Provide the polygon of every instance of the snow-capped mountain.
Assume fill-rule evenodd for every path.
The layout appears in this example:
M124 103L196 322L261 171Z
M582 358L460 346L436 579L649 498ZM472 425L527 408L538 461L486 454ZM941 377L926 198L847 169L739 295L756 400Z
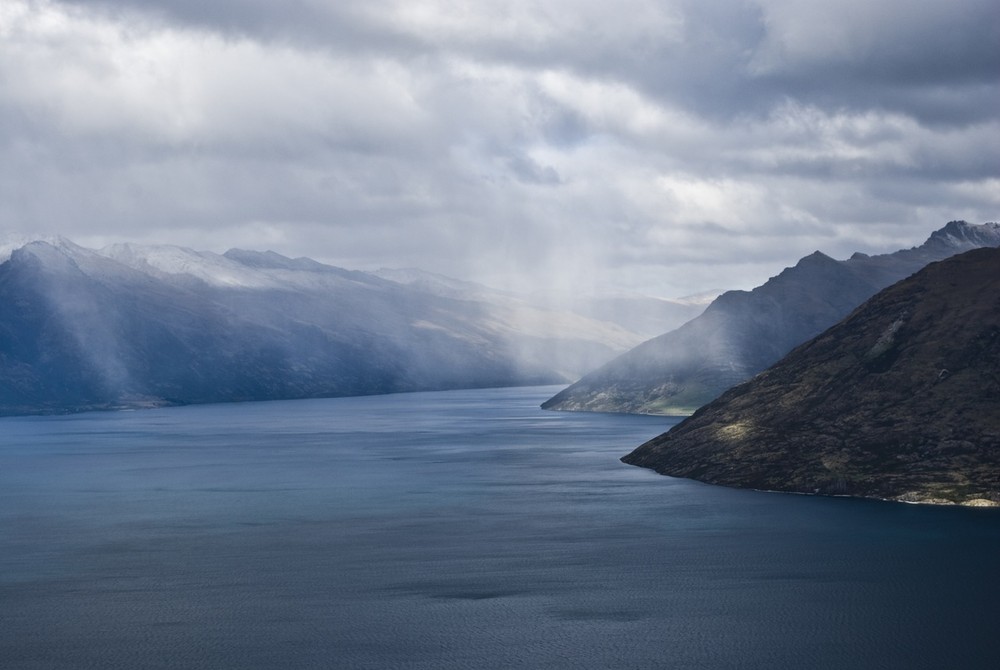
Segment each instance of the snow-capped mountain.
M0 369L0 412L13 413L164 404L367 394L415 390L566 382L643 339L640 335L613 323L570 312L544 309L489 290L449 296L434 288L326 265L306 258L292 259L274 253L236 250L218 254L170 246L115 245L92 251L57 236L0 241Z

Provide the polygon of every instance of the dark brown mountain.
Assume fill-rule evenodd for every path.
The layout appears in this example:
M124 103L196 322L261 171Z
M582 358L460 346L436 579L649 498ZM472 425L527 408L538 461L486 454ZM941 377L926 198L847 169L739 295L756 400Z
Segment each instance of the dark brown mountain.
M817 251L751 291L728 291L717 298L701 315L677 329L643 343L587 375L541 405L544 409L662 414L689 414L730 387L773 365L796 346L826 330L880 290L908 276L928 264L974 248L1000 246L1000 223L975 225L954 220L933 234L920 246L874 257L858 253L846 260L836 260Z
M733 388L666 433L646 443L621 460L653 469L660 473L728 486L780 491L855 496L921 502L972 504L1000 504L1000 249L977 249L931 265L875 296L842 321L751 380Z

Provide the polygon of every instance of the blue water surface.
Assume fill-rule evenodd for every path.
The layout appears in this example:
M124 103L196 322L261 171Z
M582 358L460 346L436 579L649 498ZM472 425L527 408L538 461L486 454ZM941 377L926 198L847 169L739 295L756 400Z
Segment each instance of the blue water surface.
M995 668L1000 657L1000 512L738 491L665 477L618 462L621 456L677 421L661 417L543 412L537 406L557 388L530 388L409 394L375 397L220 405L0 420L0 668Z

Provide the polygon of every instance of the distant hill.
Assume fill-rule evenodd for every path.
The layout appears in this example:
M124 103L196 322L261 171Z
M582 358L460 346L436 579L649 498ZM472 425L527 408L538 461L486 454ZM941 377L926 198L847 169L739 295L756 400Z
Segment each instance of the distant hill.
M710 291L703 294L673 299L658 298L634 293L615 292L594 295L575 292L536 291L526 295L497 290L472 282L457 280L434 273L411 268L405 269L380 269L372 274L440 296L469 300L484 300L491 303L512 305L520 309L533 309L545 312L567 312L595 321L614 324L641 337L639 342L682 325L703 312L710 303L722 291Z
M689 414L728 388L749 378L780 359L794 347L828 328L878 291L936 261L973 248L1000 246L1000 223L974 225L955 220L934 233L921 246L884 255L870 256L858 253L846 260L837 261L817 251L751 291L730 291L722 294L699 316L675 330L649 340L585 376L544 403L542 408L555 410L621 412L661 414Z
M934 264L878 294L840 323L795 350L767 371L733 388L666 433L633 450L623 461L663 473L722 485L769 490L846 495L923 502L995 505L1000 503L1000 249L978 249Z
M0 414L72 411L87 409L288 398L373 394L405 391L565 382L641 341L641 336L618 325L565 311L547 310L506 295L454 295L326 265L307 258L292 259L270 252L232 250L223 255L170 246L114 245L95 252L58 237L0 241Z

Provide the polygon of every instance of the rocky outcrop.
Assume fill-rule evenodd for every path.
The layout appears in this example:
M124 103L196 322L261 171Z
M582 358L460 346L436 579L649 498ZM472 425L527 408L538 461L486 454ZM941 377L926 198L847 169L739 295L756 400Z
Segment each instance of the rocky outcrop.
M797 349L768 370L730 390L670 430L636 449L621 460L669 475L734 487L968 505L1000 503L1000 249L979 249L938 262L876 295L843 321Z
M649 340L590 373L543 404L543 409L668 414L689 414L727 389L773 364L793 348L831 326L877 292L934 261L974 248L1000 246L1000 223L974 225L955 220L934 233L921 246L884 255L857 254L839 262L817 251L752 291L732 291L722 294L699 316L678 329Z

